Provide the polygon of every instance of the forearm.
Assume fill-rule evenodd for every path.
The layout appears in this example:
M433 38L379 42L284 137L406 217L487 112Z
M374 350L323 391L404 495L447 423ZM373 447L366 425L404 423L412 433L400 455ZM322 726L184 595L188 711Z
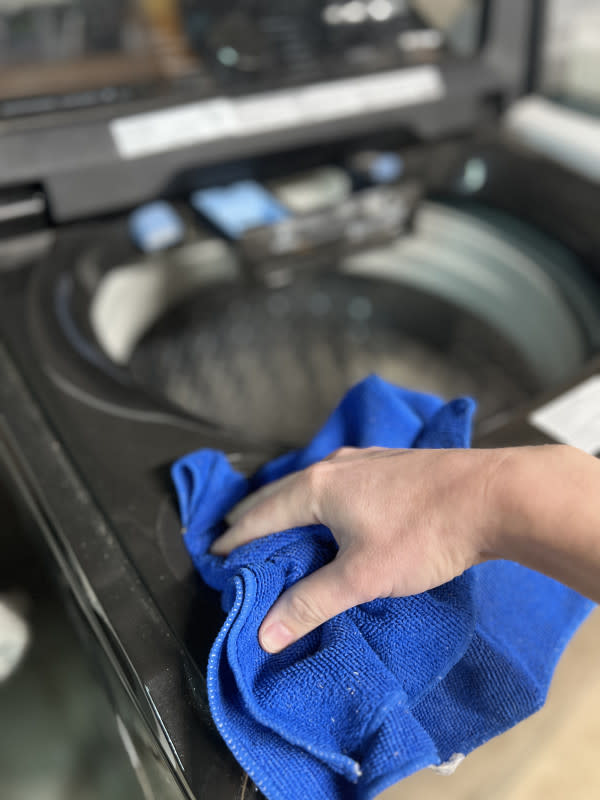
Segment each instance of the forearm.
M513 560L553 577L600 603L600 461L574 448L559 445L510 449L495 482L499 525L485 555Z

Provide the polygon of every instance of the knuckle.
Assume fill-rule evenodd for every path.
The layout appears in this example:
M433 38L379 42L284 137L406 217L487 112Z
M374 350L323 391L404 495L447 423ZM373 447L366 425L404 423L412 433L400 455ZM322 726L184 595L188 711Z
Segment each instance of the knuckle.
M305 478L308 490L311 495L318 494L322 489L326 476L330 470L330 464L325 461L321 461L314 464L305 470Z
M344 569L344 580L350 592L355 604L361 604L376 599L380 594L376 577L368 566L369 560L363 557L356 557L347 559Z
M305 471L305 501L310 509L311 515L315 522L322 522L324 513L323 504L328 492L328 488L333 468L332 462L322 461L314 464Z
M315 601L315 598L309 598L303 592L297 591L289 599L289 612L294 620L300 625L303 630L307 630L316 627L324 621L325 617L320 613L318 605Z
M334 460L342 456L348 455L353 452L355 448L350 447L346 446L341 446L343 447L338 448L329 454L325 460Z

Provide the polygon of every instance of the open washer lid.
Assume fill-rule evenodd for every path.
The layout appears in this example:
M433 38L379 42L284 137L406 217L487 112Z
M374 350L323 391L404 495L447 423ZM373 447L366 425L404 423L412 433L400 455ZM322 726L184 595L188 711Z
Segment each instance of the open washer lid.
M471 130L525 90L531 80L535 37L541 16L539 0L484 0L467 4L474 10L467 56L463 44L436 46L433 23L439 20L439 5L425 0L378 0L328 4L323 0L297 0L276 13L271 2L256 3L253 7L252 26L259 28L268 48L275 48L273 26L292 30L297 20L314 19L310 32L293 41L293 49L308 49L313 71L276 60L258 76L233 78L211 64L208 50L217 48L221 62L236 58L228 42L227 26L248 7L241 0L217 5L183 2L141 3L147 13L136 28L123 3L112 30L97 27L114 0L78 3L81 30L90 29L95 46L92 62L105 64L91 75L93 87L71 92L64 71L52 91L32 96L34 83L23 81L25 97L18 97L10 77L15 71L3 68L0 77L0 188L41 182L47 191L53 218L60 222L126 208L158 194L176 171L218 162L386 129L401 131L410 140L432 140ZM404 27L397 33L398 56L370 64L366 55L378 47L375 15L384 13L402 15ZM347 16L348 27L361 28L357 13L372 20L361 44L339 44L340 60L330 58L339 40L332 36L331 8ZM40 4L29 0L13 0L0 14L0 34L10 46L16 35L6 21L10 13L42 13ZM73 2L59 0L43 4L46 17L54 6L58 19L63 19ZM183 19L189 48L176 47L175 19ZM134 56L118 52L136 34L139 40ZM48 61L30 70L34 78L49 69ZM69 54L60 50L52 56L69 64ZM160 47L152 36L152 24L161 32ZM101 74L111 81L102 86ZM197 34L202 19L205 27Z

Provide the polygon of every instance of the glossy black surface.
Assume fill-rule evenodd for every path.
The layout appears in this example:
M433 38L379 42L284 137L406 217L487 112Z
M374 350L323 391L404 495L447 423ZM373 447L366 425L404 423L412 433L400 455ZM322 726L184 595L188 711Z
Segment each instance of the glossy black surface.
M169 793L160 789L160 796L239 797L244 777L211 725L207 708L203 669L211 643L223 617L213 594L202 585L191 569L182 541L166 470L172 459L197 446L215 446L231 450L231 441L202 427L178 421L131 398L126 406L116 391L113 401L103 400L101 391L94 395L85 394L92 388L85 378L75 384L62 363L52 358L49 329L39 339L18 322L27 320L27 312L7 290L3 295L16 316L3 312L3 323L13 332L8 337L23 373L19 375L4 348L1 354L2 460L52 552L58 574L71 593L97 648L121 715L152 750Z
M0 459L22 500L25 512L43 534L60 581L72 598L107 679L113 701L148 763L150 782L159 797L244 797L249 784L211 724L203 674L210 646L224 618L214 594L203 585L192 569L183 542L167 469L174 459L197 447L216 447L230 453L245 451L238 463L241 469L254 467L267 456L245 446L242 437L176 414L148 398L89 344L78 349L65 322L64 287L58 276L69 276L68 248L59 261L60 248L50 250L44 259L2 273L0 373Z

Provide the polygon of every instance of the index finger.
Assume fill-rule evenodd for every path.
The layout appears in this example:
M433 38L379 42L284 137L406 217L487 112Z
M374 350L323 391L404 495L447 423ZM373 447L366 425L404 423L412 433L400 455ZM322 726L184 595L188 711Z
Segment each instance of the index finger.
M237 518L233 526L224 534L213 542L210 552L216 555L226 555L240 545L275 532L288 529L292 527L315 524L319 522L315 499L315 484L316 464L304 470L291 475L269 486L254 503Z
M225 519L231 529L240 519L254 507L264 500L278 491L286 484L296 477L297 473L293 473L265 485L248 495L238 503L227 513Z

